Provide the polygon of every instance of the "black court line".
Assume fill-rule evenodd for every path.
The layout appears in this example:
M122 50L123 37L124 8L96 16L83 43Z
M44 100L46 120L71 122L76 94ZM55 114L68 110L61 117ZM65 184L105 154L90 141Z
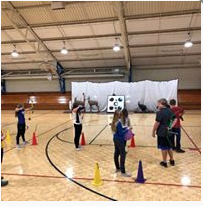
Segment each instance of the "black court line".
M52 130L57 128L58 127L62 126L62 125L71 121L73 120L71 119L65 122L50 129L46 131L41 133L42 134L37 135L37 137L39 137L45 134L46 133L51 131ZM5 151L4 152L4 153L8 152L16 148L17 147L13 147L9 149ZM32 140L30 139L29 139L28 142Z
M57 135L61 133L62 132L59 132L53 136L48 142L45 149L46 156L51 165L61 174L67 179L83 188L100 196L113 201L117 201L117 200L107 196L103 194L89 188L80 183L69 177L60 170L51 160L49 156L49 155L48 151L50 142L55 138L56 138ZM69 129L73 127L68 127L70 128L66 128Z
M98 134L89 142L89 145L92 144L93 141L105 130L108 125L107 123Z

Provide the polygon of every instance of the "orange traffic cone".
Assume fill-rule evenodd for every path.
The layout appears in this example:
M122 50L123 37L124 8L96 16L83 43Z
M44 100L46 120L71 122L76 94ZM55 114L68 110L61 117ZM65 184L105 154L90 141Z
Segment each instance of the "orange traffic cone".
M134 135L131 139L131 144L127 147L136 147L134 137Z
M37 140L35 132L33 132L32 145L37 145Z
M81 145L86 145L84 134L82 131L82 134Z

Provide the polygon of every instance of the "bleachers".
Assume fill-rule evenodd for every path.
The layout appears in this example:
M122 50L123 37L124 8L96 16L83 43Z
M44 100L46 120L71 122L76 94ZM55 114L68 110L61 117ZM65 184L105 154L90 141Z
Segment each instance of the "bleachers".
M201 89L196 89L194 90L179 90L178 93L178 100L179 106L183 107L185 109L201 109Z
M62 94L57 92L49 92L51 93L43 92L40 92L36 93L8 93L4 95L1 96L1 109L4 110L11 110L15 109L17 104L21 103L25 105L25 107L29 107L32 105L28 103L30 102L30 100L34 100L34 109L39 110L68 110L69 108L69 102L71 99L71 92L67 92L66 94ZM178 98L179 106L183 107L185 109L201 109L201 91L200 89L198 90L178 90Z
M17 104L20 103L24 104L25 107L30 107L31 105L31 100L33 100L34 104L34 109L39 110L53 110L51 109L58 110L68 110L69 108L69 102L71 98L71 93L69 92L65 93L67 94L63 94L56 92L44 93L46 92L40 92L36 93L9 93L1 96L1 109L10 110L15 109Z

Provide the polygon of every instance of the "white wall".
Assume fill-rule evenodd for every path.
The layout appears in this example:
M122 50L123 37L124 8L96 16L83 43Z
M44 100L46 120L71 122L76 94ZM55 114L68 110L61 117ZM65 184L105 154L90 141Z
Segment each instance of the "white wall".
M170 80L177 79L179 80L178 89L201 89L201 68L188 69L165 69L137 70L134 67L133 70L133 81L151 80L156 81L166 81Z
M179 79L179 82L178 89L201 89L201 70L200 68L188 69L166 69L136 70L136 68L133 68L132 76L133 74L132 80L135 81L149 80L156 81L166 81L175 79ZM54 80L50 81L46 80L6 80L6 88L7 92L49 92L53 91L56 92L60 92L60 89L58 80ZM94 78L88 79L83 79L81 78L77 80L75 79L66 79L66 91L71 91L71 82L73 81L77 81L79 82L84 81L99 82L122 81L128 81L128 77L127 76L123 78L119 78L111 79L113 78L93 79Z
M59 84L57 80L47 81L49 80L6 80L6 91L9 92L41 92L60 91Z

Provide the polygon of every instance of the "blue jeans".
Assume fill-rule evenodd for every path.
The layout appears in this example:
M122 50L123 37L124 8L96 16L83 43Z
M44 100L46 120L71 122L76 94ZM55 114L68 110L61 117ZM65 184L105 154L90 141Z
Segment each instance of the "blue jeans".
M172 131L173 132L177 134L172 134L171 141L173 142L171 142L173 146L174 150L176 148L176 149L180 149L181 147L181 142L180 144L181 138L181 129L179 128L173 128ZM175 135L176 137L176 147L175 145Z
M125 173L125 158L126 154L125 149L125 145L124 141L120 141L120 140L115 139L114 140L113 139L115 148L114 155L114 161L116 168L117 169L121 169L121 173ZM119 161L119 154L120 156L120 164Z

